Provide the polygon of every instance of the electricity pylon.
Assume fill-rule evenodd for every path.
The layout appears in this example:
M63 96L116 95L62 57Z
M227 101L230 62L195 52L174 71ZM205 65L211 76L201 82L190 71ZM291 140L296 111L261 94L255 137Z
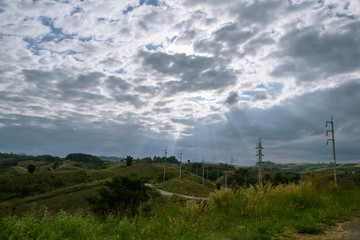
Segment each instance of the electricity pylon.
M261 141L261 138L259 138L259 142L257 147L255 148L258 149L258 154L255 156L258 156L259 160L258 159L259 169L259 185L262 186L262 158L264 155L262 153L262 149L263 149Z

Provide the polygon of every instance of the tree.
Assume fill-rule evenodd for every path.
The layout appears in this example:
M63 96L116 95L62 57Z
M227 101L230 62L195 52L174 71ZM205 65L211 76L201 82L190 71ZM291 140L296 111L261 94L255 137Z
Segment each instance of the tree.
M36 166L34 164L30 164L28 165L27 166L28 171L31 175L36 169Z
M103 187L98 190L98 196L86 198L90 205L90 208L92 211L100 216L104 217L108 214L121 215L135 215L138 207L140 203L148 200L150 196L151 189L145 185L144 181L140 178L135 176L130 177L126 176L118 176L113 178L111 182L107 181Z
M133 157L129 156L127 156L126 159L126 166L131 166L132 165Z
M59 167L59 162L57 161L53 163L53 169L55 169Z

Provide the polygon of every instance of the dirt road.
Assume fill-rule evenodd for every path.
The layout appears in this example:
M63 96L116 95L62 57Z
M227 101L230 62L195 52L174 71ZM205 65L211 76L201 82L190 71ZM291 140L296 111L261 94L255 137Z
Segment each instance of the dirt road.
M282 233L278 238L279 239L289 239L312 240L360 240L360 217L356 217L351 221L337 224L336 226L330 227L322 234L314 234L316 235L308 234L302 234L296 233L292 231Z
M161 194L166 196L170 196L174 195L174 194L187 199L204 200L209 200L209 198L198 197L186 195L180 194L169 192L159 189L158 189L154 186L152 184L146 183L145 185L152 188L156 189Z

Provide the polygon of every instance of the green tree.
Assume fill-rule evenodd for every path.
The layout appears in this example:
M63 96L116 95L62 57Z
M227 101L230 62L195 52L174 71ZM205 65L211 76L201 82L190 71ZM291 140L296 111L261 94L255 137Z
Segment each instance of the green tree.
M27 166L28 171L31 175L34 171L35 173L36 167L35 165L30 163L31 164L27 165Z
M53 169L55 169L59 167L59 162L57 161L53 163Z
M127 156L126 159L126 166L131 166L132 165L133 157L129 156Z
M97 196L86 198L90 205L90 208L92 211L100 216L104 217L108 214L113 214L117 216L121 215L123 216L130 215L132 216L136 214L138 206L140 205L140 203L148 200L150 196L151 189L145 185L144 181L140 178L135 176L130 177L126 176L117 176L112 179L112 181L107 181L104 187L100 188Z

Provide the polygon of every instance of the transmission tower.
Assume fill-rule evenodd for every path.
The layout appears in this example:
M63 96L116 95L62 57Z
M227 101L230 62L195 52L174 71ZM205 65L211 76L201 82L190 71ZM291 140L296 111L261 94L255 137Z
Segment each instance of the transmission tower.
M334 181L335 185L337 184L336 173L336 162L335 145L334 128L333 120L333 116L331 116L331 121L326 121L326 126L324 127L327 127L329 123L331 126L331 130L326 130L326 135L327 137L330 132L331 134L331 138L329 139L327 139L327 146L330 140L331 142L332 140L333 148L333 152L334 168Z
M166 176L166 168L167 154L167 145L164 152L164 159L165 157L164 165L164 169L163 182L165 182Z
M259 142L257 147L255 148L258 149L258 154L255 156L258 156L259 174L259 185L262 186L262 158L264 155L262 153L262 149L263 149L262 145L261 138L259 138Z

